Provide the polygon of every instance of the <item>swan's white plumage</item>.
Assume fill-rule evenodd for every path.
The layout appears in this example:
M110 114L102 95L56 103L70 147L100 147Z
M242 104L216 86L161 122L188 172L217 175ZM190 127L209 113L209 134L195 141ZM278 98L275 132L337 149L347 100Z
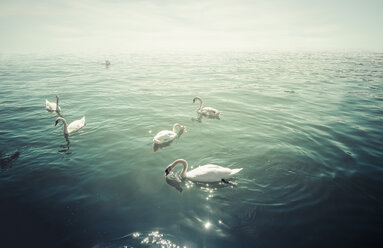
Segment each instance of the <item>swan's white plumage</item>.
M49 111L61 111L61 109L59 105L57 109L57 104L53 102L49 102L46 98L46 109Z
M76 120L72 122L68 125L68 133L71 133L76 131L80 129L85 126L85 115L84 117L80 118L82 119Z
M199 111L198 109L198 113L202 114L203 115L213 116L217 116L221 113L218 110L211 107L205 107L201 108Z
M203 107L203 102L201 98L197 96L193 100L193 104L197 99L200 103L200 105L198 109L197 108L197 113L201 114L202 115L213 117L219 117L220 111L217 110L217 109L210 107Z
M183 164L183 169L180 175L182 177L188 179L192 181L209 183L210 182L219 182L223 179L228 179L242 170L241 168L232 169L213 164L208 164L200 166L192 170L188 171L188 164L186 160L182 159L177 159L166 168L165 172L165 176L169 175L175 166L180 163Z
M160 144L169 142L173 140L177 137L177 133L174 132L169 130L162 130L153 138L153 142L156 144Z
M59 121L62 121L64 125L64 134L70 134L79 130L85 126L85 116L80 119L72 122L68 125L65 119L61 117L58 117L56 120L56 126Z
M178 135L176 132L176 128L179 127L180 130L185 130L185 126L183 126L177 123L176 122L173 126L173 130L172 131L168 130L163 130L156 134L154 138L153 137L153 142L158 145L161 144L167 143L175 139Z
M203 165L196 168L190 171L186 171L186 178L192 181L205 182L219 182L223 179L229 179L235 174L241 171L242 169L243 168L236 169L232 169L212 164L206 164L208 165Z

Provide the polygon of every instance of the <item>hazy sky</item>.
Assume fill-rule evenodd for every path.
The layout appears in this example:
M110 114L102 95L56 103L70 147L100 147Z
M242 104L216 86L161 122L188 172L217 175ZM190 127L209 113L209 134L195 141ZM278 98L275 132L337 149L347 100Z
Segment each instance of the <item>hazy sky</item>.
M233 50L237 51L258 50L383 50L383 0L317 0L313 1L309 0L194 0L186 1L178 0L38 0L0 0L0 52L33 52L66 51L70 52L89 51L107 51L123 52L147 50Z

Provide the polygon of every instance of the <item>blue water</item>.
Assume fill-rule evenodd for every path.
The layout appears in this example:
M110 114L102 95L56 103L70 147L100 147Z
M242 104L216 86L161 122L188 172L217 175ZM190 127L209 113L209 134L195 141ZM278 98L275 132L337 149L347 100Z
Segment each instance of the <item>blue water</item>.
M0 55L0 183L0 247L162 247L341 247L380 247L383 240L383 97L383 53L365 52L341 53L287 53L266 52L262 53L150 54L107 55L112 64L107 67L101 64L106 57L92 55L38 55L34 54ZM164 179L165 167L178 158L186 159L191 167L211 163L231 168L244 168L232 179L238 186L219 183L204 184ZM66 142L62 125L54 126L58 114L45 111L45 98L54 102L56 93L60 96L61 115L69 122L86 116L87 125ZM157 132L170 128L177 122L187 126L187 131L169 145L154 151L152 139ZM191 101L196 95L204 99L204 105L216 108L222 112L220 119L197 118L196 105Z

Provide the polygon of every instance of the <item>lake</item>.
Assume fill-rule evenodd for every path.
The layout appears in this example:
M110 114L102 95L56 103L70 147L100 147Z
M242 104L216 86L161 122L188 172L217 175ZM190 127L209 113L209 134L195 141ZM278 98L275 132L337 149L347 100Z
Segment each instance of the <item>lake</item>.
M1 247L332 247L379 247L383 239L383 127L383 52L274 52L218 53L139 53L98 55L54 54L0 54L0 179ZM165 167L178 158L187 160L191 168L210 163L232 168L244 168L232 180L237 186L221 183L195 183L188 180L165 179ZM58 114L45 110L45 99L55 102L55 94L59 95L60 115L70 122L86 116L86 126L66 140L63 134L63 125L54 126ZM152 139L160 130L171 130L174 123L185 125L188 129L169 145L154 150ZM220 119L199 117L195 111L200 104L191 102L195 96L201 97L205 105L221 110ZM111 66L102 65L105 59L110 60Z

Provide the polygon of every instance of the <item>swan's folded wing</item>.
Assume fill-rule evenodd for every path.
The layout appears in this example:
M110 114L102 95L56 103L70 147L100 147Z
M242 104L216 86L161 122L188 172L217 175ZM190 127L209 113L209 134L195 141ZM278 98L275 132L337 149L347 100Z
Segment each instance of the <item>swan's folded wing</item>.
M215 116L219 115L220 113L219 111L213 108L209 107L205 107L199 111L198 112L204 115L208 115Z
M218 182L222 180L220 179L225 179L230 177L232 171L231 169L216 165L212 164L208 164L206 165L200 166L188 172L187 173L187 177L191 180L193 180L201 182Z
M225 174L230 174L232 170L229 168L223 167L218 165L212 164L208 164L204 165L197 168L201 168L201 170L208 171L213 171Z
M219 111L211 107L204 107L203 110L210 112L217 112Z
M53 109L52 103L50 102L46 99L45 104L46 102L46 108L50 110Z
M237 174L239 172L244 168L237 168L235 169L231 169L231 175Z
M85 118L83 117L82 119L73 121L73 122L68 125L68 131L71 132L75 131L82 128L85 124Z
M222 168L225 169L229 169L218 165L212 164L207 164L205 165L200 166L198 167L205 168L214 169L218 169Z
M170 141L174 139L177 135L177 134L171 131L167 130L162 130L164 131L161 131L155 136L153 140L157 142L161 142L161 143Z

